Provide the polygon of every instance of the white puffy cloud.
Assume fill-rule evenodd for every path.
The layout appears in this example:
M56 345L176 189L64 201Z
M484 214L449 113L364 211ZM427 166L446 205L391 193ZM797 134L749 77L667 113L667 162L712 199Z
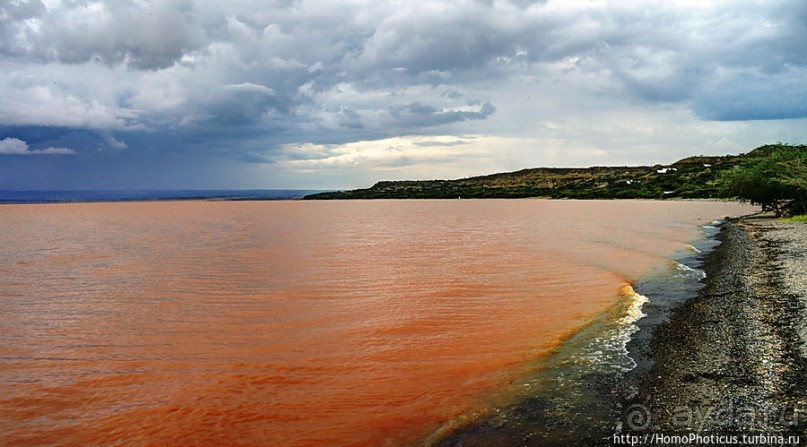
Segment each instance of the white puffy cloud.
M50 147L32 150L25 141L15 138L6 138L0 141L0 155L71 155L77 153L73 150L68 148L58 147Z
M117 139L111 135L104 135L102 138L102 144L100 147L101 150L122 150L127 148L128 146L126 142L121 140Z

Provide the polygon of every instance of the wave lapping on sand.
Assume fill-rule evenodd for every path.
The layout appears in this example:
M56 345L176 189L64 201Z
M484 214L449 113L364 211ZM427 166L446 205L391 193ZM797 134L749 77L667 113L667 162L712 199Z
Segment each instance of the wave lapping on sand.
M648 347L652 367L640 379L640 394L626 407L641 411L639 420L630 421L631 414L625 415L628 429L642 433L778 434L807 436L807 286L807 225L786 223L764 218L748 218L735 222L726 223L719 237L723 244L707 258L705 286L696 297L679 306L668 321L657 328Z
M587 382L592 399L567 411L565 424L553 423L553 404L540 396L534 396L510 411L515 417L508 420L482 420L440 440L439 446L468 446L621 445L655 435L679 436L683 445L693 445L692 435L713 443L717 440L729 440L731 435L762 436L768 442L789 442L795 439L807 440L807 224L787 223L767 218L751 217L724 223L718 236L721 245L704 257L703 272L696 268L702 286L692 298L678 304L673 300L668 308L659 302L646 311L654 314L639 322L643 329L627 346L638 366L623 376L593 375Z

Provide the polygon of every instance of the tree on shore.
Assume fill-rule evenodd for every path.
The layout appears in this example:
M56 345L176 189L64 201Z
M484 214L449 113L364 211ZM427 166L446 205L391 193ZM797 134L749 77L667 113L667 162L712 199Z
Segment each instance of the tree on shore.
M778 216L788 216L807 213L807 146L802 145L796 146L778 144L758 148L748 154L745 160L734 168L724 173L720 179L726 197L736 197L744 201L761 206L763 211L772 211Z

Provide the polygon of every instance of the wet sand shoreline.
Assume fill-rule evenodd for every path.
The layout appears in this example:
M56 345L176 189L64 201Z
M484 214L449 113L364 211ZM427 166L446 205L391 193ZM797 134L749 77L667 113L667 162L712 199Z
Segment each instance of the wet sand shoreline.
M674 310L669 320L657 327L643 355L641 347L633 349L648 370L638 372L639 394L625 403L625 432L679 434L754 434L804 435L807 428L807 362L804 332L807 315L805 252L807 248L807 226L797 223L789 224L767 218L751 217L725 223L718 237L722 244L706 258L704 287L697 295Z
M607 376L591 377L592 405L612 407L611 411L598 411L595 417L585 417L586 409L560 423L553 421L551 403L536 396L507 411L522 416L513 422L494 418L483 419L456 431L436 444L442 446L462 446L627 445L648 435L685 436L783 436L763 439L772 442L793 440L792 435L807 441L807 271L807 225L753 216L724 223L717 238L721 243L716 249L702 256L702 268L706 273L702 288L691 299L668 306L647 306L648 317L639 322L640 330L627 347L638 367L620 377ZM706 445L695 441L676 443L674 438L666 438L666 445ZM700 438L711 446L721 438Z

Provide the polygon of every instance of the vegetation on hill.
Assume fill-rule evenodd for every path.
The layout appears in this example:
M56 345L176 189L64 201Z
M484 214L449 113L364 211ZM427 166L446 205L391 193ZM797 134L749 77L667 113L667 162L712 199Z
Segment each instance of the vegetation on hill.
M792 146L779 144L759 147L732 169L724 172L719 180L724 189L723 195L737 198L762 206L763 211L771 211L780 216L798 215L807 213L807 146Z
M639 198L648 199L691 198L721 198L738 197L767 206L767 202L756 196L746 197L742 188L736 187L734 181L743 178L740 174L757 162L784 154L796 153L795 160L778 160L770 166L779 167L783 162L789 167L788 174L781 176L781 184L803 192L805 163L803 158L807 147L780 145L758 147L749 154L724 156L697 156L686 158L668 165L629 167L551 168L538 168L453 180L397 181L382 181L366 189L323 193L306 196L305 199L373 199L396 198L522 198L531 197L597 199ZM756 171L765 176L769 171L760 166ZM788 192L778 190L783 198ZM751 183L741 183L750 187ZM804 201L803 193L800 200Z

